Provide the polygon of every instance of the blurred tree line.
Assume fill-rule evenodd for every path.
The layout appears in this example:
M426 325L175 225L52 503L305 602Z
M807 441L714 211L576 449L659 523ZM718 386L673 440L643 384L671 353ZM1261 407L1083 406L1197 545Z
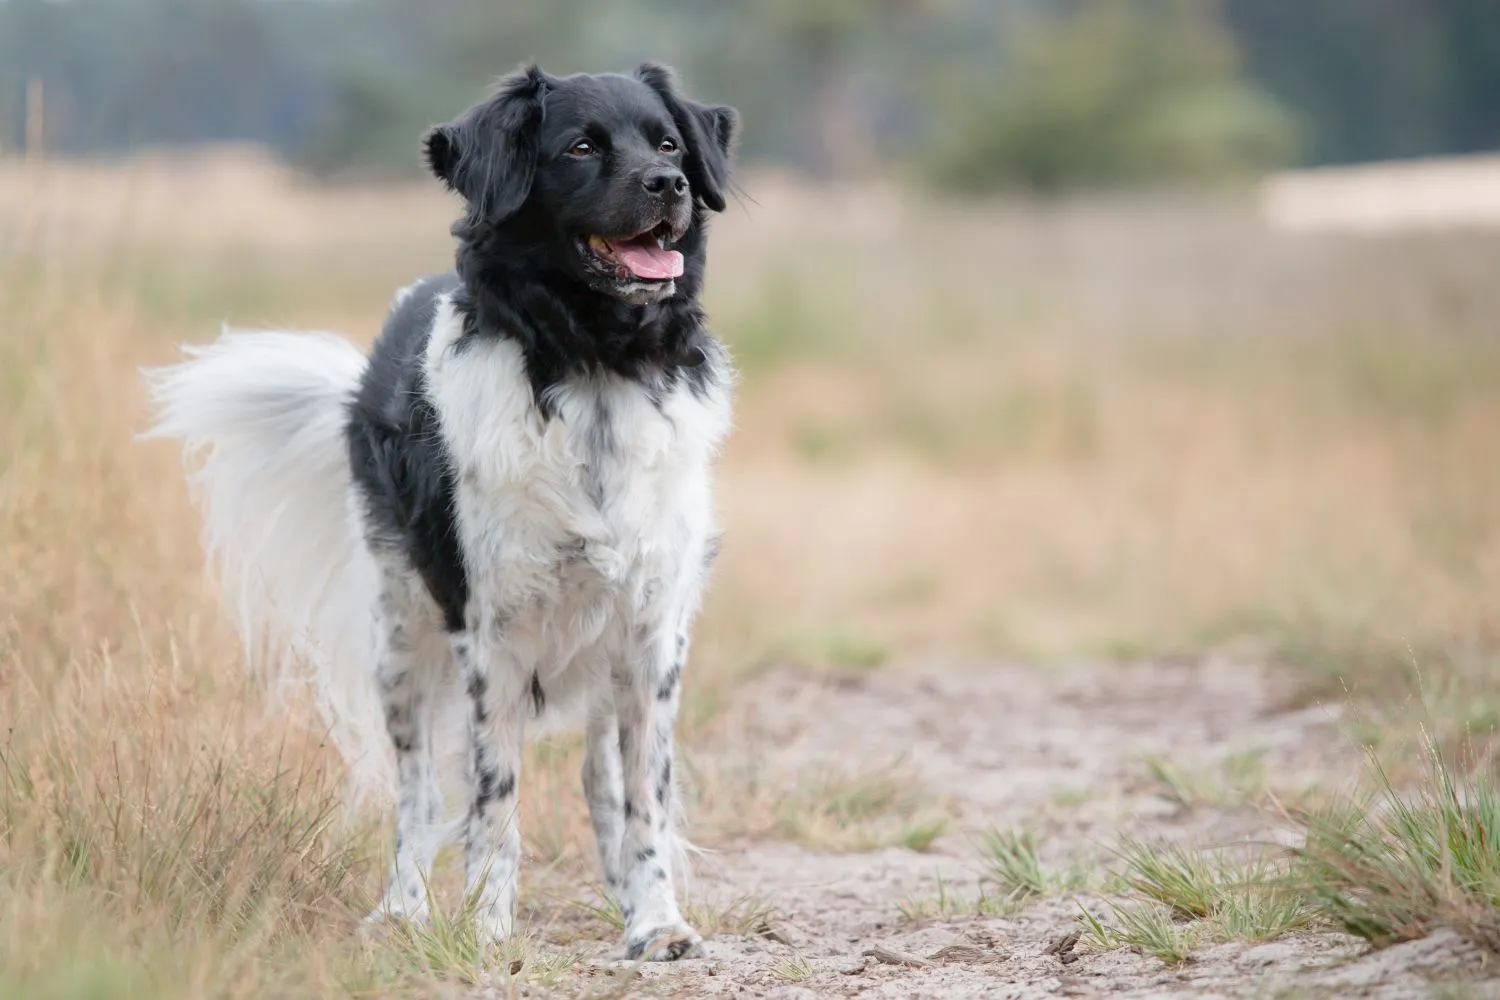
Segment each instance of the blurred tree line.
M396 173L417 169L416 138L424 126L451 116L478 96L496 74L531 56L553 72L624 68L648 57L677 64L695 95L739 105L746 117L743 153L831 177L903 170L952 188L981 191L1009 185L1042 189L1229 177L1284 163L1323 163L1500 148L1500 0L756 0L536 0L0 0L0 152L24 142L28 82L42 81L47 148L72 154L110 153L143 145L237 139L259 140L319 174Z

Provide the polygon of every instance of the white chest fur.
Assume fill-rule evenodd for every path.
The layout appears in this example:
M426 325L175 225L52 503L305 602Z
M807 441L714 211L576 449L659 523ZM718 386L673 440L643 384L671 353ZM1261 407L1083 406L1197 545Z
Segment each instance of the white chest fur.
M708 540L714 531L709 465L730 421L727 391L720 385L699 393L680 382L654 395L641 383L609 374L577 379L552 389L549 416L535 406L520 349L509 340L476 337L459 344L461 325L446 301L439 308L426 359L428 384L458 481L457 519L469 585L468 629L481 641L493 642L519 672L538 672L550 691L564 696L617 657L638 656L662 634L674 636L696 608Z

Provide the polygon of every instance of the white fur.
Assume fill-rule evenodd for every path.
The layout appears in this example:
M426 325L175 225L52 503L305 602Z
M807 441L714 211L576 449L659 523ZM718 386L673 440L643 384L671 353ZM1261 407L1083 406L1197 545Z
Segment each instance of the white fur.
M201 464L190 478L204 512L204 545L217 572L224 600L236 619L250 665L272 685L310 682L334 743L349 761L360 789L390 787L389 755L378 696L369 678L374 646L369 613L376 591L376 571L350 509L351 478L345 447L346 408L367 361L363 353L336 335L226 331L210 346L183 348L190 360L146 373L157 420L147 436L181 439L186 457L201 457Z

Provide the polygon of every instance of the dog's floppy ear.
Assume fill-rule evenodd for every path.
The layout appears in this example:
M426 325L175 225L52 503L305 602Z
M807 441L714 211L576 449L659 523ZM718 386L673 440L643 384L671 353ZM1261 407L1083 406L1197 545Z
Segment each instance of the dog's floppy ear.
M738 131L739 117L735 109L727 106L704 106L683 97L677 92L674 74L668 67L648 62L638 66L637 76L660 96L688 145L684 168L693 192L705 206L717 212L726 208L725 194L729 185L731 151Z
M470 214L483 220L501 221L518 211L530 193L537 159L537 130L543 114L543 100L549 87L546 75L536 65L529 65L500 81L494 96L470 109L456 121L430 129L423 141L425 157L433 173L468 202Z

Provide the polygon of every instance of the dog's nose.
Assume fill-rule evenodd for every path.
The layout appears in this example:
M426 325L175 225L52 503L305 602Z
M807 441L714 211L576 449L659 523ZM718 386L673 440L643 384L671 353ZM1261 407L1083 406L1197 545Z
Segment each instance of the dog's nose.
M686 192L688 185L686 177L680 170L670 167L654 167L646 169L642 176L642 185L648 193L669 198L679 197Z

